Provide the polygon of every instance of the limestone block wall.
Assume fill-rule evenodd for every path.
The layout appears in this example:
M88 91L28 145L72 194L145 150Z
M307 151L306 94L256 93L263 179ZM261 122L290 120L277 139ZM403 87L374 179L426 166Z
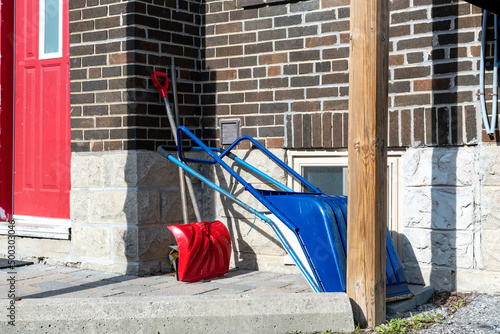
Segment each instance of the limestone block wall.
M167 227L168 224L182 223L182 213L179 192L177 167L157 153L149 151L114 151L94 153L74 153L72 161L72 181L71 204L72 236L71 247L72 261L77 263L83 268L130 274L146 274L170 270L168 259L169 246L175 242ZM195 190L200 199L204 198L202 209L203 213L213 211L208 190L195 182ZM194 215L191 209L191 221L195 221Z
M404 157L405 168L404 217L404 264L409 281L418 284L431 284L440 290L477 290L485 292L500 292L500 231L498 201L498 192L500 188L500 179L496 174L500 151L499 147L482 145L480 146L455 148L409 148Z

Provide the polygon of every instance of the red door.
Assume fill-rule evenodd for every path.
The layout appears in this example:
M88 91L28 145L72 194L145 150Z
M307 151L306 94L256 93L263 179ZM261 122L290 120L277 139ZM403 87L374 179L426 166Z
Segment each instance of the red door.
M69 218L70 166L70 114L69 91L69 43L68 0L16 0L15 13L15 50L14 159L14 215L57 218Z

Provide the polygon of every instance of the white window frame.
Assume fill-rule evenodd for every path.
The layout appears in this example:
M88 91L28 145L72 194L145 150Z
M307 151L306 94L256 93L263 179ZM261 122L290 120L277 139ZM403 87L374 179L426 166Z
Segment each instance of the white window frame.
M388 224L387 224L399 255L402 259L403 242L402 233L403 235L402 213L404 181L402 152L398 151L388 151L388 176L387 180L389 192L388 193L388 202L390 210L387 218ZM288 165L298 173L302 175L302 167L311 166L348 166L348 158L347 151L288 151ZM301 185L292 176L288 176L287 186L296 191L303 191Z
M61 58L63 53L62 37L63 23L63 0L58 0L59 12L58 23L59 27L58 32L58 45L59 47L58 52L45 53L45 0L39 0L39 60Z

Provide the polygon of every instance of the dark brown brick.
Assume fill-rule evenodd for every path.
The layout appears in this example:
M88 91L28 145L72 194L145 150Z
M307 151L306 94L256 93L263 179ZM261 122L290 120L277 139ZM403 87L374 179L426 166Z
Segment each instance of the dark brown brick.
M427 18L427 9L417 9L419 10L414 10L406 11L402 12L392 13L390 19L391 24L395 24L406 23L412 21L416 21L423 20Z
M450 118L451 117L450 123L451 131L451 144L454 145L461 145L463 144L462 125L462 114L462 108L453 107L452 106Z
M467 91L462 92L441 93L437 93L433 94L434 100L434 104L438 105L439 104L454 104L466 102L472 102L473 100L473 96L472 92L468 91Z
M278 51L290 50L303 49L304 47L304 39L300 38L301 39L292 39L277 41L275 43L275 50Z
M300 148L311 148L312 146L312 141L311 143L312 138L311 131L312 133L311 120L311 115L309 114L306 114L302 115L302 147Z
M256 41L257 39L256 34L254 33L239 33L241 34L231 35L229 37L229 44L241 44L252 43Z
M238 93L236 94L233 93L229 94L219 94L218 97L218 103L239 103L244 102L244 94L242 93Z
M70 56L73 57L85 55L93 55L94 53L94 45L80 45L78 46L74 46L70 47Z
M219 57L228 57L232 56L241 55L243 54L243 46L231 46L227 47L220 47L216 48L216 56ZM248 54L247 52L244 53Z
M323 135L322 142L322 147L327 148L331 148L332 146L332 114L323 112L322 114L321 112L321 117L322 137Z
M437 117L436 108L426 108L424 112L425 114L425 128L426 144L429 145L433 145L437 144Z
M84 94L76 94L74 93L70 95L70 100L71 104L81 104L94 103L94 94L90 93Z
M79 141L83 140L83 130L71 130L71 140L74 141Z
M105 80L98 80L94 81L86 81L82 83L82 90L85 91L93 91L106 90L107 88L107 81Z
M80 118L72 118L71 121L71 128L74 129L79 129L94 128L94 119L92 118L82 118L78 117Z
M388 146L391 147L398 147L400 146L399 141L399 110L390 110L388 114L389 119L388 132L389 137Z
M262 126L264 127L259 127L259 137L283 137L284 135L284 130L282 126L272 126L274 127L266 126Z
M337 84L348 83L349 81L349 73L332 73L334 74L330 74L324 75L322 77L321 84L325 85L332 84Z
M459 62L455 62L439 64L435 64L434 67L434 73L437 74L441 74L456 73L462 71L468 71L472 70L472 62L470 61L463 61Z
M81 92L81 82L70 82L70 92L72 93L76 93Z
M71 34L72 33L81 32L92 31L94 28L94 21L92 20L87 20L89 21L70 22L69 29Z
M70 80L77 80L86 79L87 77L87 69L81 69L77 70L73 69L71 70L70 71Z
M257 64L257 56L246 56L248 57L243 57L231 58L229 61L229 66L233 68L234 67L241 67L256 66Z
M304 90L302 89L288 89L284 90L279 90L275 91L275 100L277 101L290 100L299 100L304 99Z
M321 28L321 33L338 32L344 32L344 31L348 32L350 28L350 24L349 20L337 20L330 22L322 23Z
M273 40L281 39L285 39L287 36L287 29L283 28L284 29L276 29L260 31L258 33L258 40L259 42Z
M101 19L95 20L95 28L98 29L105 29L114 28L120 26L120 17L118 16L114 16L116 17L109 17Z
M102 129L104 130L84 130L84 140L99 140L106 139L110 138L110 131L106 129Z
M260 106L259 110L261 114L270 113L283 113L289 110L289 106L288 103L261 103Z
M108 40L106 39L108 38L107 31L95 31L93 32L89 32L83 33L82 38L83 42L92 42Z
M430 75L431 70L429 66L419 66L417 67L409 67L395 68L394 71L394 80L405 79L418 78L422 78L426 77Z
M302 146L302 132L303 134L302 127L302 122L303 124L302 118L302 114L294 114L293 117L293 147L296 148L301 148Z
M332 59L349 58L349 47L338 47L336 48L322 50L323 60L328 59Z
M120 92L105 92L103 93L96 93L96 103L105 103L122 102L122 93Z
M299 76L291 78L290 86L293 87L303 87L318 86L320 81L319 78L321 77L317 76Z
M321 148L322 146L322 123L321 125L322 120L321 113L314 113L316 114L312 114L311 121L312 146L312 147L317 148Z
M296 25L302 24L302 15L290 15L286 16L280 17L275 17L274 20L274 27L297 26Z
M239 80L237 81L231 82L231 91L254 90L257 89L258 83L258 81L256 80Z
M420 49L431 46L432 44L432 38L430 35L429 37L413 38L406 40L401 40L397 42L397 49L398 51L405 50L416 49Z
M416 108L413 112L413 126L414 124L413 133L413 145L418 146L423 146L425 142L425 136L424 109L422 108Z
M101 6L99 7L90 8L84 9L82 11L82 18L85 19L89 19L107 16L107 11L108 7L106 6Z
M108 106L106 105L86 105L84 106L83 107L83 115L86 116L92 116L107 115L108 113Z
M343 147L343 114L341 113L333 113L332 116L331 134L330 141L326 141L325 143L325 147L328 147L328 143L329 145L330 143L332 148L336 148ZM326 113L325 115L330 115L330 113Z
M324 108L325 110L338 111L347 111L348 109L348 99L341 99L337 100L333 100L325 101L324 104Z
M291 110L295 112L316 112L321 110L321 102L319 101L296 101L298 102L293 102L291 105Z
M407 95L396 95L394 101L394 106L397 107L411 106L416 105L416 106L429 105L431 101L430 96L430 94L411 94Z
M270 115L257 115L253 116L245 116L244 121L244 125L247 126L260 126L273 125L274 121L274 116Z
M88 142L72 142L71 145L71 151L74 152L89 152L90 150L90 143Z
M411 110L402 110L400 116L401 124L400 122L401 130L401 144L404 148L405 147L411 146L412 142L412 124L411 120L412 120Z
M465 141L468 144L475 142L478 138L477 134L476 111L475 107L472 105L468 105L464 107L465 128L465 132L466 136Z
M259 81L259 85L260 89L270 89L283 88L288 87L288 79L286 78L273 78L269 79L260 79Z
M337 97L338 95L338 88L336 87L324 87L326 88L320 87L316 87L318 88L308 88L306 91L306 95L307 99L313 99L324 98Z

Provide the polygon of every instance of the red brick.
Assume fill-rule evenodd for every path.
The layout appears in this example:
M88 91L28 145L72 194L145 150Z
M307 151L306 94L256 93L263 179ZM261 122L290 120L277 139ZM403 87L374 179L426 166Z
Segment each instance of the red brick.
M337 39L335 35L329 35L331 36L313 37L306 38L306 48L312 48L320 46L324 46L333 45L337 42Z
M449 89L450 87L450 79L448 78L444 78L440 79L433 79L415 80L414 83L414 91L418 92L419 91L443 90Z
M259 57L259 64L261 65L265 65L281 63L286 63L288 60L288 53L283 52L285 53L276 53L261 55Z
M277 76L281 75L281 67L279 66L270 66L268 69L268 76L270 77Z
M266 138L266 147L269 148L284 148L284 138L282 137L280 138Z

